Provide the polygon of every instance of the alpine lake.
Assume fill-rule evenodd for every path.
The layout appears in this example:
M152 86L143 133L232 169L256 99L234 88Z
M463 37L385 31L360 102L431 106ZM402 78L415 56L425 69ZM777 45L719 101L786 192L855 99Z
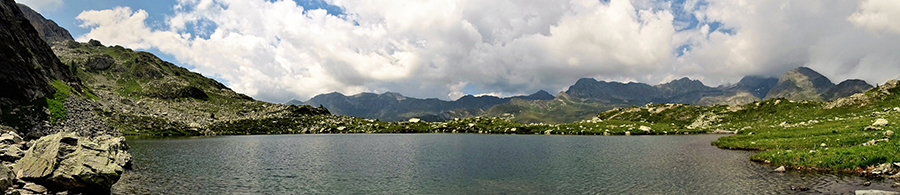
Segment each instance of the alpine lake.
M748 161L753 151L727 150L714 147L709 143L724 135L607 136L495 135L434 133L430 134L359 134L267 135L163 138L127 137L134 158L133 169L127 171L113 188L113 194L794 194L801 193L852 194L855 190L866 189L897 191L890 187L893 181L844 174L790 171L783 173L772 173L773 167ZM793 191L791 186L810 188L806 191ZM869 180L872 186L861 186Z

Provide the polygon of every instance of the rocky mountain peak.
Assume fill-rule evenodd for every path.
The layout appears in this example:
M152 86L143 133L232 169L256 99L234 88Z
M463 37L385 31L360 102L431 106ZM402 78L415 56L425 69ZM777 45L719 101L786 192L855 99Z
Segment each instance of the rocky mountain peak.
M57 25L53 20L49 20L45 18L40 14L34 10L27 6L23 4L18 4L18 6L23 13L25 17L29 20L31 24L39 34L39 35L45 42L50 43L65 41L74 41L69 31Z
M835 86L833 82L823 75L807 67L798 67L797 69L793 70L807 77L807 78L812 84L815 89L816 89L818 93L822 93L828 89Z
M551 100L555 97L548 92L544 90L540 90L528 96L521 96L511 97L514 98L529 100Z
M682 78L677 80L673 80L667 83L662 84L655 86L665 93L681 93L689 91L704 90L712 88L705 85L699 80L693 80L687 77Z
M809 100L822 101L826 99L820 95L835 86L828 78L807 67L799 67L795 69L787 72L780 77L778 82L767 95L764 99L779 98L785 98L795 100Z

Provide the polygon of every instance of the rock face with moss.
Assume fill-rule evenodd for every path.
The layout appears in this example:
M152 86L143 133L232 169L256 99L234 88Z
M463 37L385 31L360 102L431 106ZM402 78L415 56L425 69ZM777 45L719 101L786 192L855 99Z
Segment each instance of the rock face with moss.
M14 170L18 177L24 180L34 182L55 190L96 191L108 191L113 184L117 181L124 170L131 162L131 156L127 151L128 147L123 137L101 136L90 138L79 136L75 133L60 133L46 136L34 141L33 145L17 163Z

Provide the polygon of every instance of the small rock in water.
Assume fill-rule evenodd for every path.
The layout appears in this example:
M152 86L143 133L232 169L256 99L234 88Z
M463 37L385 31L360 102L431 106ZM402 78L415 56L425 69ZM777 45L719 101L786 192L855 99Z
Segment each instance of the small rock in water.
M786 171L786 168L783 166L781 166L777 168L773 171L776 172L777 172L781 173Z
M863 186L870 186L871 184L871 182L867 182L869 181L865 182L864 181Z

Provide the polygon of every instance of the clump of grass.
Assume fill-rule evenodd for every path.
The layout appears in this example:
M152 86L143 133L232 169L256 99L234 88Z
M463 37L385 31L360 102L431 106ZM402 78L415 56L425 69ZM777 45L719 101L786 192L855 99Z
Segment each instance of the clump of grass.
M73 89L69 86L58 79L54 80L50 83L57 91L51 96L45 97L46 104L48 109L50 113L50 120L51 124L56 125L64 120L69 116L63 104Z

